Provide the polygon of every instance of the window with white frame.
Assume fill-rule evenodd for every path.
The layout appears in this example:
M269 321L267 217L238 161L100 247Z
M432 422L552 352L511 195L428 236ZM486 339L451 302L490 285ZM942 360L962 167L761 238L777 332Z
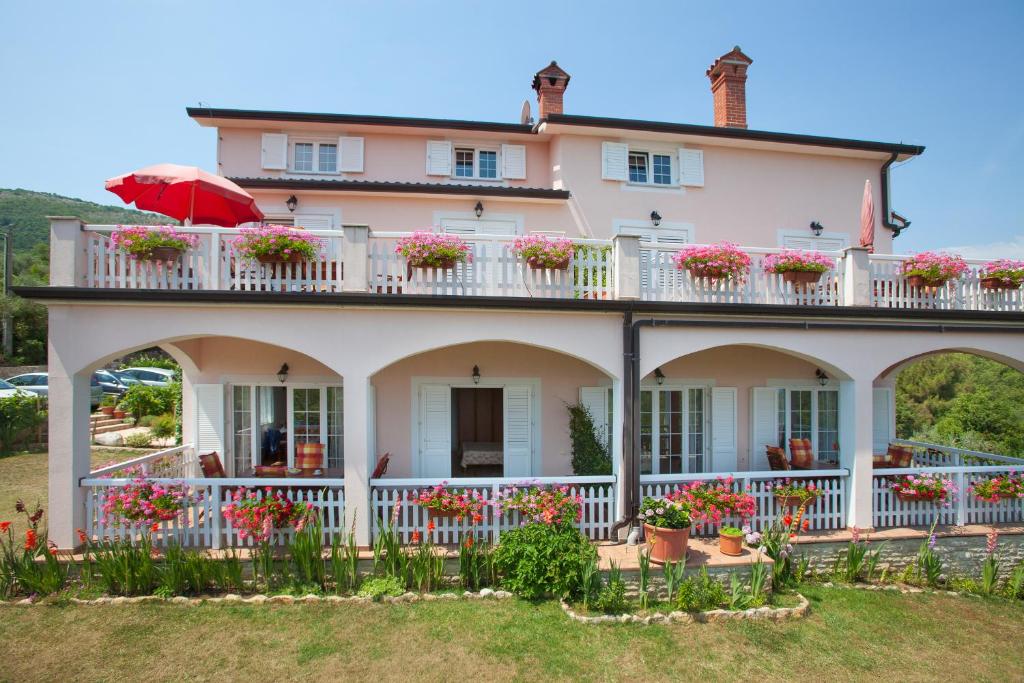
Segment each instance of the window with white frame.
M630 150L628 157L629 182L633 184L671 185L673 181L672 170L672 155L662 153Z
M641 449L641 474L669 474L703 472L705 468L708 427L706 402L709 391L703 386L685 387L662 387L641 390L641 423L640 427Z
M292 145L292 163L291 168L292 172L315 173L338 173L338 146L336 141L329 142L313 141L295 141Z
M498 151L491 149L458 146L454 150L454 160L453 173L455 178L482 179L495 179L499 178L498 161Z
M792 388L779 388L778 407L779 446L788 449L789 438L803 438L810 439L817 459L830 462L839 462L839 391L834 389L794 387Z

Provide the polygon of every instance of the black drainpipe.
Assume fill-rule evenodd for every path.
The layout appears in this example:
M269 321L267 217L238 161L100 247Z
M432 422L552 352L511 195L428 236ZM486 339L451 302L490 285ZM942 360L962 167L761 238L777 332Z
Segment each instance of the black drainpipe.
M893 232L893 238L898 237L903 230L909 228L911 221L907 220L898 214L891 210L890 203L889 172L890 166L898 159L899 154L894 152L881 168L882 225Z

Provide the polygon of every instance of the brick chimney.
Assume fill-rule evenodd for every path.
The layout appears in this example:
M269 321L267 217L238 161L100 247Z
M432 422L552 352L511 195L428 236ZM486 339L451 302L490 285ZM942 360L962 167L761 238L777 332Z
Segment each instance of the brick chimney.
M563 97L571 76L558 66L556 61L552 61L549 65L535 74L532 84L533 89L537 92L539 113L538 120L543 120L550 114L563 114Z
M747 128L745 85L748 67L753 61L742 52L739 46L735 46L733 50L719 57L708 69L706 73L710 80L714 99L714 126L721 127Z

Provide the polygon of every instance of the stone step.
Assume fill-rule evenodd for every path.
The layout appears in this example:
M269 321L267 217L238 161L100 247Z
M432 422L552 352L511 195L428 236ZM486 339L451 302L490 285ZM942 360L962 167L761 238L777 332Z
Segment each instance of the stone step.
M115 424L111 424L103 426L99 426L92 430L92 434L100 434L125 430L134 427L129 423L119 421Z
M121 419L105 416L102 418L93 418L91 425L94 427L103 427L113 425L118 425L125 424L126 419Z

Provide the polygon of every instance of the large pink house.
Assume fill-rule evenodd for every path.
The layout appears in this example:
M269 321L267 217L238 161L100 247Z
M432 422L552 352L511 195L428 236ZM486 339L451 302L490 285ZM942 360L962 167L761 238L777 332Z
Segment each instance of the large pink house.
M976 352L1024 370L1024 304L1019 291L981 289L976 262L964 278L939 287L911 287L901 275L892 238L909 223L893 212L889 173L892 164L924 152L919 146L761 131L748 128L745 83L751 60L737 46L707 69L713 95L714 127L572 114L569 74L553 61L534 76L536 120L526 106L518 123L189 107L188 116L216 133L217 171L251 192L270 222L300 226L324 238L325 248L315 266L252 265L234 257L230 229L192 226L201 244L172 268L132 262L111 247L109 226L82 225L76 218L53 218L51 287L24 292L50 305L50 402L52 535L63 546L73 545L76 527L107 534L95 511L96 492L112 482L89 470L88 377L94 368L129 351L159 344L181 362L185 377L185 446L163 456L162 470L206 490L205 509L165 532L187 542L218 546L231 536L213 508L231 485L282 482L250 478L256 465L294 463L298 445L324 443L327 472L295 495L312 495L329 520L328 534L353 523L363 544L406 491L444 480L490 492L504 482L532 479L573 483L586 493L585 529L596 539L619 533L641 494L712 473L735 473L755 489L762 524L776 512L766 485L774 476L765 452L794 438L809 438L815 455L811 469L790 473L817 481L829 495L812 513L818 528L895 526L926 522L926 512L894 499L872 464L895 440L893 382L901 366L923 355L952 349ZM676 268L671 258L682 244L737 242L754 260L748 278L708 283ZM459 234L470 243L474 260L450 269L416 273L394 252L396 240L416 229ZM611 455L612 472L580 477L573 472L568 404L586 405ZM532 271L509 250L514 236L537 234L570 237L578 246L567 271ZM759 267L765 256L786 248L820 251L832 265L817 284L800 288ZM947 466L963 483L1016 463L988 453L979 464L955 449L910 445L918 451L912 467ZM868 179L875 194L874 250L860 246L862 199ZM950 521L981 521L1006 512L972 501L945 513ZM217 451L230 479L202 478L194 457ZM422 521L407 505L400 520L406 532ZM372 476L384 452L391 456L385 475Z

